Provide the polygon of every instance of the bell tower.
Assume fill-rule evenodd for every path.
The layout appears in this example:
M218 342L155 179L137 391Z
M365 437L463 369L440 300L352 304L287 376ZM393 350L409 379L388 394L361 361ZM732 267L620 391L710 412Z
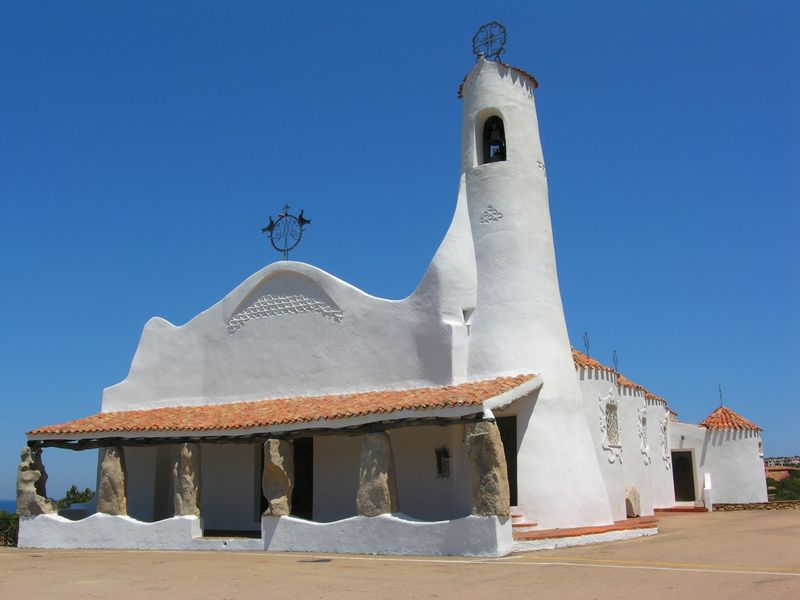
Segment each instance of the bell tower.
M467 366L469 380L532 372L542 377L543 385L537 396L516 407L517 417L519 507L543 527L562 527L610 523L612 519L605 488L582 403L582 397L572 358L559 288L549 207L547 181L533 94L539 83L527 72L481 55L463 82L459 95L463 98L461 173L465 188L477 270L477 303L471 322Z

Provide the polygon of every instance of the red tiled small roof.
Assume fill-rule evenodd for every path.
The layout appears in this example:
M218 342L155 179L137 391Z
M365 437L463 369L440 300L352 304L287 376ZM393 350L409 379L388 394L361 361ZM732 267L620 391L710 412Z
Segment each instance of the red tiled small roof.
M762 431L761 427L739 415L727 407L721 406L709 415L700 425L709 429L733 430L738 429L744 429L756 431Z
M538 82L533 75L519 68L503 63L499 61L488 61L491 62L495 62L500 65L509 69L515 71L519 74L527 78L531 83L533 88L535 89L539 87ZM458 91L457 98L463 98L463 88L469 73L464 77L464 78L459 86Z
M290 425L322 420L331 420L408 410L425 410L469 406L479 406L485 401L512 390L533 379L533 374L514 376L444 387L366 392L338 395L287 398L249 402L194 406L181 406L119 412L102 412L95 415L60 424L42 427L30 431L27 435L40 438L48 435L153 432L167 432L241 430L279 425Z

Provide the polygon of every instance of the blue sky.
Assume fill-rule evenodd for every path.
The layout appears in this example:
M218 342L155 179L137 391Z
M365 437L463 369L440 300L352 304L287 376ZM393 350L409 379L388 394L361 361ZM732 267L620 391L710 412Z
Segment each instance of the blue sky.
M795 381L799 356L798 292L800 159L800 5L796 2L440 2L400 3L0 2L0 403L0 499L13 497L18 452L29 428L92 414L99 409L102 389L125 378L143 325L154 314L181 325L277 256L258 229L287 202L314 220L293 258L314 264L376 295L399 299L414 290L450 221L457 189L461 106L455 90L473 63L470 39L480 24L497 19L509 28L506 61L535 74L562 293L573 345L589 331L592 356L610 364L612 349L619 353L621 372L667 399L683 420L697 422L716 407L721 382L727 405L763 426L767 455L800 454ZM58 497L71 483L94 486L93 454L47 450L50 494Z

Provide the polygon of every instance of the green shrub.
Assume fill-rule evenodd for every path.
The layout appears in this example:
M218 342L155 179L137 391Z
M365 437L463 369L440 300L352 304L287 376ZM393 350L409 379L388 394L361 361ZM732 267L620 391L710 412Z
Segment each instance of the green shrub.
M0 511L0 545L11 546L16 546L18 537L18 515L15 513L11 514L4 511Z
M774 493L774 500L800 500L800 471L791 471L789 476L780 481L768 480L769 485L775 488Z

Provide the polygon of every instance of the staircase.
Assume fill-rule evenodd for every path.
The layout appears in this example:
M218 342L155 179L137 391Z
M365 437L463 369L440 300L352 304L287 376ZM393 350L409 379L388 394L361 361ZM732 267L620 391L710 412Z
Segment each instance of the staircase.
M512 527L512 531L514 534L533 530L537 528L538 524L529 520L517 506L511 506L510 508Z

